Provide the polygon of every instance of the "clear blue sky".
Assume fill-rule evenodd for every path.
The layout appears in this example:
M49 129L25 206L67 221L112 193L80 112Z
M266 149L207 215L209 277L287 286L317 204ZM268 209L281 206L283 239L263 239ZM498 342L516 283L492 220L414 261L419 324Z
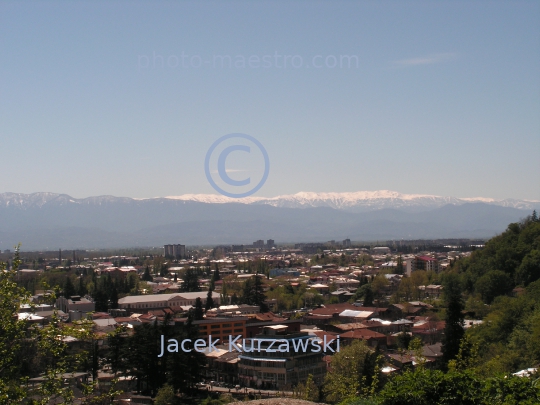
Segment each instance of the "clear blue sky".
M388 189L402 192L469 197L517 198L540 199L540 1L432 1L372 1L98 2L4 2L0 3L0 145L3 153L0 192L58 191L78 197L107 194L135 197L145 197L214 192L204 174L204 157L211 144L222 135L238 132L255 136L267 149L271 164L269 179L257 195L268 196L306 191L350 191ZM214 55L230 55L233 61L272 55L271 66L222 67L212 65ZM359 65L339 67L339 55L356 55ZM231 172L247 170L236 154L229 163ZM290 55L284 68L282 55Z

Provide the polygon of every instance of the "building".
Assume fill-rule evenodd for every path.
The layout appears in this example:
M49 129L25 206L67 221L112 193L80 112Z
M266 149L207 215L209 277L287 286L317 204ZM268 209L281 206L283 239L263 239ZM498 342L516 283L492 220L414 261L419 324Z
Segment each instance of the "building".
M263 333L255 337L256 341L252 339L245 339L245 346L241 346L243 351L239 356L238 372L240 381L247 386L262 388L290 389L300 383L304 383L311 373L315 382L321 384L326 371L326 364L323 360L324 352L314 352L312 342L304 346L307 350L294 350L294 345L307 340L311 340L315 338L306 332L288 333L286 325L272 325L264 328ZM281 342L287 341L290 349L285 352L280 351L272 352L266 351L277 338ZM250 347L260 347L260 350L246 351Z
M127 296L119 299L118 304L119 309L124 309L129 313L140 312L146 312L157 309L170 308L176 312L181 311L183 307L190 306L194 306L197 298L201 299L203 306L205 305L208 292L206 291L199 292L192 292L165 294L151 294L145 295ZM213 291L212 296L215 305L220 305L220 294Z
M260 306L256 305L238 304L240 305L223 305L216 308L211 309L206 313L214 313L219 316L227 315L239 315L256 314L260 312Z
M415 259L415 269L417 270L421 270L438 272L439 268L437 259L430 256L416 256Z
M321 251L325 248L324 244L320 243L298 243L300 244L295 244L294 248L297 249L301 249L302 252L306 254L315 254Z
M56 300L56 307L65 313L70 315L71 321L84 317L87 313L95 311L95 304L91 297L89 296L82 297L78 296L71 296L69 299L61 296ZM75 315L76 312L79 315Z
M164 256L167 258L174 259L178 260L184 258L186 254L185 249L185 245L177 244L172 244L170 245L164 245Z
M239 383L238 376L238 372L239 352L234 350L230 352L227 345L216 345L216 349L209 352L205 352L206 361L201 374L206 380L210 380L222 383L237 384Z
M299 277L301 272L297 269L287 268L275 268L269 270L269 277L288 276L295 277Z
M254 242L253 242L252 246L255 248L264 248L265 244L264 245L264 240L258 240Z
M213 317L209 318L206 318L202 320L198 320L193 322L194 325L198 326L199 332L199 336L205 340L208 336L212 336L212 340L220 339L218 343L228 342L230 336L233 336L233 341L239 334L242 338L246 336L246 322L250 319L247 317Z

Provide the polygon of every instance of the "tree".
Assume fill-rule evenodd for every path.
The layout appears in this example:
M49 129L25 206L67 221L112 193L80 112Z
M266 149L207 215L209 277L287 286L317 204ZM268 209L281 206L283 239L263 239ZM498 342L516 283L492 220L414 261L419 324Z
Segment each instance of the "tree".
M100 289L95 292L94 296L95 306L95 310L98 312L107 312L109 307L108 301L108 297L106 292Z
M444 299L446 306L446 313L444 334L442 350L443 356L443 361L446 365L457 356L464 333L464 329L463 325L464 317L462 312L464 308L461 290L461 285L458 275L452 273L447 275L443 283Z
M540 277L540 250L533 249L524 258L516 272L516 282L525 286L539 279Z
M495 270L496 271L491 271L479 278L475 284L475 291L481 295L484 302L490 305L496 296L507 294L513 287L513 283L511 277L504 272Z
M147 281L152 282L153 280L153 278L151 274L150 275L150 270L148 264L145 269L145 271L142 277L143 282L144 281Z
M366 284L367 288L365 289L365 293L364 297L363 306L369 307L373 306L374 295L370 284Z
M319 388L313 380L312 374L309 374L307 379L305 383L301 383L296 386L297 397L304 400L309 401L317 401L319 398Z
M352 344L341 349L341 351L332 356L331 367L325 377L324 388L327 401L335 402L354 397L360 392L367 388L366 379L368 375L364 375L366 356L372 354L371 350L364 341L355 340Z
M204 312L203 308L202 301L198 296L195 301L194 312L194 320L202 320L203 318Z
M70 298L70 297L75 295L76 294L75 287L69 275L67 275L63 288L63 294L65 298Z
M396 273L397 274L404 274L404 270L403 261L402 255L400 254L397 260Z
M242 290L242 297L241 299L244 304L251 305L258 305L261 312L267 312L269 307L265 304L266 296L264 293L262 281L260 276L257 273L254 277L250 277L244 282Z
M78 295L82 297L86 295L88 293L84 280L83 275L79 276L79 280Z
M176 398L175 394L174 389L171 385L167 384L165 384L159 389L157 394L154 400L154 404L157 405L170 405L174 403Z
M180 287L182 292L196 292L200 291L199 282L199 278L196 269L187 268L183 273L182 278L183 282Z
M210 309L214 308L214 303L212 295L213 294L213 290L211 289L209 289L207 295L207 297L205 305L205 310L207 311Z
M58 403L73 404L74 394L70 385L65 384L65 375L78 371L89 371L89 366L86 361L89 357L88 345L94 338L91 329L91 322L83 320L76 322L74 326L63 325L55 314L47 325L37 328L24 319L17 316L20 304L28 303L29 292L15 283L17 269L21 263L17 247L11 270L5 270L5 265L0 263L0 403L8 405L26 403L34 405L41 404ZM75 354L69 351L64 338L71 336L79 340L81 344L80 351ZM45 380L36 387L29 387L25 379L40 376ZM86 389L82 401L86 403L95 397L91 386ZM48 297L51 302L56 301L56 296L54 292ZM114 395L112 395L109 402L100 402L104 404L111 404ZM46 284L45 289L51 288Z
M117 309L118 307L118 292L115 284L114 286L113 284L110 296L110 308L113 309Z

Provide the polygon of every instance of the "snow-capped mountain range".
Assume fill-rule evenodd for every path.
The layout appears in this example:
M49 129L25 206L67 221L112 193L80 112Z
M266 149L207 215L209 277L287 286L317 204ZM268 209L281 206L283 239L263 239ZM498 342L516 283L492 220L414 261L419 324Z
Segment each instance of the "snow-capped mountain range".
M388 208L400 209L409 208L437 208L448 204L455 205L477 202L506 207L521 209L533 209L540 205L540 201L511 199L499 200L481 197L473 198L462 198L417 194L405 194L388 190L377 190L379 191L338 192L301 192L290 195L282 195L270 198L260 197L250 197L242 199L235 199L219 195L197 194L187 194L180 196L170 196L165 198L208 203L229 203L264 204L278 207L297 208L320 207L328 207L341 210L354 211L361 211Z
M189 195L139 199L123 197L102 196L77 199L66 194L48 193L21 194L17 193L0 193L0 249L10 249L20 241L24 249L97 248L139 246L157 246L172 242L190 245L209 245L239 243L250 243L254 240L271 238L281 242L306 242L346 239L361 241L402 239L449 238L479 238L490 237L503 231L509 223L518 221L531 214L533 209L540 210L540 201L510 200L497 200L482 198L460 198L425 195L411 195L382 190L347 193L318 193L306 192L269 198L259 197L233 199L217 195Z
M42 192L29 194L13 193L0 193L0 206L25 208L32 207L40 207L48 204L59 205L79 204L86 205L99 205L117 202L143 201L164 199L182 201L189 201L210 204L223 204L227 203L265 205L288 208L306 208L325 207L352 212L359 212L383 209L421 210L441 207L447 205L460 205L468 203L481 203L498 206L527 210L531 210L540 207L540 200L529 200L509 199L499 200L481 197L471 198L463 198L418 194L405 194L388 190L377 190L379 191L337 192L299 192L295 194L272 197L250 197L237 199L215 194L186 194L178 196L171 196L140 199L136 198L105 196L100 196L77 199L65 194Z

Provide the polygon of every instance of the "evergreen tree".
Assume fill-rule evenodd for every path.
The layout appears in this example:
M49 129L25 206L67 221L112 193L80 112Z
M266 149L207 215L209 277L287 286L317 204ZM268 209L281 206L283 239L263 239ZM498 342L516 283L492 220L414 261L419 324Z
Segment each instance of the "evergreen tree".
M195 303L194 311L193 312L193 316L194 320L202 320L203 318L204 312L203 308L202 301L199 297L197 297Z
M464 316L462 312L464 308L461 289L461 284L458 275L452 273L447 275L443 283L444 299L446 306L446 316L442 350L443 354L443 362L446 365L457 356L464 333Z
M264 294L263 285L260 275L256 274L255 276L250 278L246 280L243 286L242 303L250 305L258 305L261 312L268 312L268 307L265 302L267 296Z
M110 308L113 309L117 309L118 307L118 292L116 286L117 285L113 285L109 299L110 299Z
M75 287L73 284L72 280L71 282L71 277L68 275L64 284L63 290L63 294L65 298L68 298L75 295L76 294Z
M108 310L108 297L105 291L99 289L94 293L95 309L98 312L107 312Z
M369 287L366 287L365 292L363 304L363 306L367 307L371 307L373 306L374 294L372 289L370 285L369 284L365 284Z
M403 261L401 254L400 254L397 260L396 273L397 274L404 274L404 270Z
M153 278L150 272L149 266L146 266L145 271L142 277L143 282L144 281L147 281L152 282L153 280Z
M80 276L79 278L79 282L78 293L81 297L86 295L88 292L85 284L83 276Z
M191 269L187 268L182 276L183 282L181 286L181 292L196 292L200 291L198 274L196 269Z
M207 311L210 309L214 308L214 304L215 306L212 296L213 290L209 288L205 305L205 310Z

